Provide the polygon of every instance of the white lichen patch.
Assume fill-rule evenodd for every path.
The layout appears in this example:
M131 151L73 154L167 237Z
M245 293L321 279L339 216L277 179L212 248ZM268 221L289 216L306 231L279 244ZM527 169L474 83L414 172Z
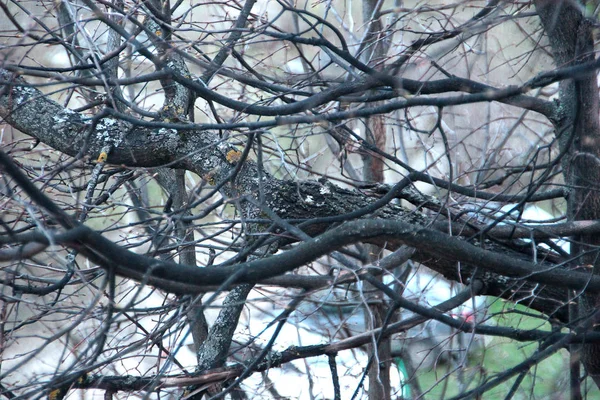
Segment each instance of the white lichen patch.
M98 130L108 130L117 125L118 125L118 121L112 118L105 118L98 122L97 127Z
M60 125L65 123L68 122L68 118L64 113L61 113L57 114L52 117L54 121L57 125Z
M127 131L120 126L119 121L113 118L104 118L98 122L96 126L96 138L103 143L118 147L122 141L123 137L123 132Z
M52 118L56 126L60 128L64 125L67 124L70 126L74 121L73 117L76 113L70 109L62 109L62 110L53 116ZM86 125L87 124L91 123L89 121L85 121Z
M330 189L326 186L322 186L319 190L319 193L322 195L326 195L331 193Z
M221 142L217 144L217 148L222 152L224 153L228 150L230 145L226 142Z
M12 90L14 103L17 105L20 105L25 102L29 100L30 98L39 94L36 89L28 87L22 86L17 86Z
M157 133L158 135L167 136L167 135L169 136L177 134L177 130L173 129L169 129L162 127L164 128L160 128Z

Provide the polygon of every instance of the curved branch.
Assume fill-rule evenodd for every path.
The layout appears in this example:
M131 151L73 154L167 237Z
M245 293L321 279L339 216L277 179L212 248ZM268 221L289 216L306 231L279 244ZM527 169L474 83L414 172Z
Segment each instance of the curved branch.
M70 244L106 268L114 269L117 274L144 282L170 292L184 294L202 292L207 285L217 285L229 281L233 283L253 283L289 272L335 250L347 245L377 239L388 244L391 249L404 244L418 249L423 253L435 257L478 266L486 271L515 278L525 278L529 281L576 289L585 289L591 292L600 291L600 277L589 274L562 269L555 265L536 264L522 260L512 255L492 252L434 230L399 221L381 220L361 220L348 222L313 239L300 244L288 251L263 259L228 266L197 268L172 262L159 260L136 254L118 246L91 229L71 219L65 220L65 215L62 211L55 217L66 227L76 227L80 232L79 240ZM4 152L0 152L0 163L5 171L40 205L52 213L59 209L22 174ZM437 244L432 248L431 243Z

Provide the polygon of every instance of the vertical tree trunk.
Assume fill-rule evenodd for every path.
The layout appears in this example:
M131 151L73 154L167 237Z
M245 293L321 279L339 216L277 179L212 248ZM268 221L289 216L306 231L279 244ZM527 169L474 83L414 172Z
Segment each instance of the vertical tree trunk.
M374 359L368 372L369 384L368 395L370 400L390 399L391 393L390 377L391 359L391 340L387 338L382 340L377 346L369 346L369 355L373 354ZM378 0L363 0L363 23L368 28L362 44L363 52L361 56L363 62L377 68L377 63L382 61L385 51L381 37L383 27L380 18L376 16L383 2ZM363 179L367 181L384 183L384 164L382 158L364 149L361 156L363 163ZM386 131L382 116L378 115L368 118L365 122L365 140L381 150L385 150L386 136ZM387 306L383 295L378 293L376 302L369 306L369 311L366 316L366 325L374 328L381 327L386 314ZM367 244L364 249L368 254L367 263L373 262L379 252L378 248ZM365 285L366 289L371 286Z
M600 137L598 89L596 71L560 83L560 102L563 119L556 129L561 153L565 153L562 163L565 182L568 190L568 220L600 220ZM535 5L550 42L556 65L561 67L583 63L594 59L592 27L582 14L583 7L579 7L574 2L543 0L538 0ZM572 245L571 254L576 255L588 250L582 257L576 260L576 264L593 266L595 274L599 274L600 263L597 252L589 252L591 246L600 246L600 237L596 235L583 235L573 239L580 245ZM584 344L581 348L581 358L588 374L593 377L596 384L600 384L600 344ZM600 304L600 296L584 295L579 298L579 315L573 315L573 320L583 316L587 327L592 327L599 322L597 317L587 318L593 315Z

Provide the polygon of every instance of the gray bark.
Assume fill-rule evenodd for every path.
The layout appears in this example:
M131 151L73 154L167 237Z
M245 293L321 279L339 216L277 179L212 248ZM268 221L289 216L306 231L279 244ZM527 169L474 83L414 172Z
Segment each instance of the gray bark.
M133 167L153 167L167 164L194 172L216 184L224 182L239 164L227 160L227 152L238 150L227 144L219 144L218 135L209 131L195 131L190 124L179 124L174 128L136 126L129 122L108 117L99 119L95 126L79 114L66 109L6 70L0 70L0 81L4 84L0 93L0 115L15 128L71 156L96 158L106 142L114 144L108 158L109 163L127 165ZM276 179L263 172L263 180L259 186L257 165L249 160L241 165L235 183L222 186L223 194L231 197L254 196L262 189L267 206L284 218L307 219L338 216L355 212L376 202L376 197L340 188L332 184L310 181L296 182ZM533 308L564 320L566 313L563 308L567 298L564 290L549 286L542 288L521 280L515 275L508 278L501 276L500 270L490 271L486 268L489 263L483 261L479 266L485 271L486 293L510 299L518 298L519 293L540 293L528 304ZM456 270L454 254L440 254L426 243L411 243L418 249L415 258L451 280L462 281L464 276L471 276L477 264L463 264L461 271ZM421 213L393 204L388 204L367 215L372 218L406 222L417 231L436 222ZM488 257L510 256L520 260L530 259L526 254L521 254L487 241ZM393 240L383 237L365 239L393 250L402 244L402 240ZM244 202L246 208L239 210L249 218L261 218L261 210ZM330 222L310 226L305 231L313 236L322 232ZM185 290L187 282L182 286L172 286L157 278L154 284ZM575 278L580 275L582 283L588 281L583 272L567 275ZM144 272L124 272L132 277L143 278ZM565 267L558 267L551 272L559 272ZM206 283L207 287L215 283Z
M562 81L560 85L560 106L563 119L556 126L556 133L561 149L566 155L562 162L566 185L569 189L568 204L568 216L569 220L596 219L600 218L600 194L596 188L600 182L600 171L597 162L600 152L600 135L598 89L596 73L591 73L574 79ZM557 66L576 65L594 60L594 42L591 22L584 19L581 8L570 2L557 1L536 1L536 7L549 39ZM600 237L596 235L578 235L572 247L572 254L581 256L575 263L592 265L597 275L599 266L597 252L589 252L591 248L600 245ZM597 326L599 321L596 311L600 303L600 296L587 293L579 297L579 315L572 315L574 322L580 318L584 321L582 325L586 328ZM586 344L581 347L581 357L587 372L593 377L597 384L600 383L600 344Z

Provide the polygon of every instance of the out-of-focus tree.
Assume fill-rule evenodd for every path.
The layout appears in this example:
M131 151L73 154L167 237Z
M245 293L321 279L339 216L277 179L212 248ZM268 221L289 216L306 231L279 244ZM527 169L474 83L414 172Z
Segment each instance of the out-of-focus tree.
M600 247L600 132L595 41L599 6L593 2L539 0L531 2L331 0L322 2L153 0L0 0L0 173L0 394L7 398L226 398L420 398L436 392L443 398L534 398L538 392L579 399L600 386L600 276L595 273ZM558 379L542 380L544 359L562 360ZM517 355L502 346L520 341L528 350Z

